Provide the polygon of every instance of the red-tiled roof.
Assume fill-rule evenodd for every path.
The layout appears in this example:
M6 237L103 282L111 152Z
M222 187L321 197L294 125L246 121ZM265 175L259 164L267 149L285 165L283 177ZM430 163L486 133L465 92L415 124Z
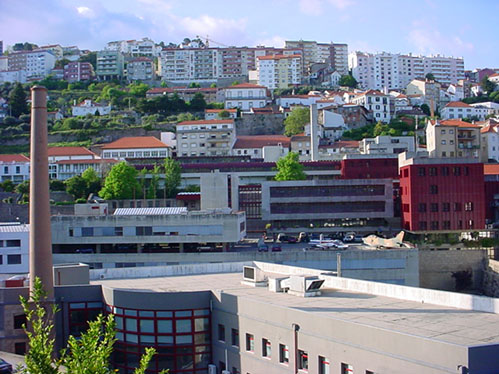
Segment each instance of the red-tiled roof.
M205 109L205 113L218 113L224 111L231 113L236 113L237 111L237 109Z
M219 119L215 119L211 120L202 120L188 121L184 121L176 124L179 125L192 125L211 124L229 124L229 123L233 124L235 120L231 119L224 119L226 120Z
M484 174L487 175L499 175L499 164L484 164Z
M302 134L300 135L296 135L292 136L290 140L291 142L302 141L310 140L310 136L306 136Z
M445 107L456 107L473 108L470 105L463 102L457 101L453 102L449 102Z
M448 126L466 128L481 128L478 125L466 122L459 119L451 119L447 120L438 120L438 125L444 126ZM435 120L431 120L430 123L435 126Z
M49 147L48 150L48 156L66 156L87 155L95 156L97 155L84 147Z
M266 87L261 85L246 83L243 83L239 84L232 86L225 87L225 89L235 89L252 88L259 88L266 89Z
M370 95L379 96L389 96L377 90L373 90L371 89L364 92L358 94L358 96Z
M158 139L152 136L145 136L143 137L124 137L117 140L108 144L103 146L102 149L117 149L140 148L167 148L169 147Z
M278 143L281 143L283 147L289 147L290 142L290 138L282 135L256 135L254 136L237 136L236 141L233 148L239 148L237 149L246 148L261 148L267 146L278 145Z
M16 162L30 162L30 159L27 157L21 154L0 154L0 162L9 162L7 163Z

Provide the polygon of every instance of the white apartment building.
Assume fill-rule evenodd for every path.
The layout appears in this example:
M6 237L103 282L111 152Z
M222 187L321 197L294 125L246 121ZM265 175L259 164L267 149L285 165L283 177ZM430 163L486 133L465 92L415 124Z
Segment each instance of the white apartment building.
M29 270L29 224L7 223L0 223L0 274L26 274Z
M82 159L62 160L56 161L50 164L50 175L51 179L63 180L63 181L75 176L80 175L87 169L92 168L99 176L104 177L114 164L118 162L116 159L108 159L96 158L94 159Z
M390 89L403 89L408 85L410 81L416 78L424 78L426 74L432 73L437 81L443 84L457 84L460 79L464 79L464 60L460 58L438 56L417 56L386 53L386 52L375 54L360 52L356 51L349 54L348 63L353 76L358 82L360 87L364 89L376 89L381 90L385 88Z
M257 57L257 70L258 84L259 84L273 90L279 88L287 88L291 86L301 84L302 80L302 72L301 55L276 55L272 56L263 56Z
M154 41L148 38L143 38L140 40L126 40L107 42L106 50L118 51L124 54L131 56L145 56L154 57L158 56L161 49L158 45L157 47Z
M80 164L87 165L86 168L90 167L101 158L93 152L84 147L48 147L49 175L50 179L66 179L74 175L75 175L74 171L80 166L61 166L63 165ZM80 174L85 170L80 170L82 171L76 174Z
M22 51L10 53L8 57L8 64L9 70L25 70L27 79L42 79L50 74L55 65L56 58L53 53L47 50L36 50L32 51Z
M4 71L8 70L8 57L6 56L0 56L0 71Z
M361 154L398 154L404 152L415 152L415 138L412 136L402 136L398 137L386 136L378 136L374 138L366 138L362 139L359 143L359 150Z
M277 105L283 108L289 108L292 106L309 106L317 103L319 108L318 102L324 98L322 96L313 94L307 95L284 95L277 98L276 101ZM332 105L329 102L326 106ZM323 107L321 104L321 108Z
M86 116L87 114L94 115L105 115L110 114L111 110L111 105L104 105L94 102L90 99L86 99L78 105L72 106L72 116Z
M0 83L10 82L13 83L26 83L27 81L27 75L26 70L7 70L5 71L0 71Z
M480 126L457 119L450 120L428 120L426 127L426 136L427 150L430 157L452 158L456 157L475 158L482 157L480 137Z
M472 106L468 104L458 101L450 102L441 109L441 118L445 120L447 119L478 118L478 120L485 120L485 118L489 113L488 107L482 106Z
M138 158L140 159L145 158L167 158L171 157L171 152L169 147L158 139L152 136L145 136L141 137L124 137L101 147L103 158L120 160Z
M154 77L154 65L153 61L149 58L145 57L138 57L131 60L127 62L127 74L128 80L132 82L135 81L151 81Z
M249 136L237 136L235 143L232 149L232 155L249 156L254 159L263 159L264 157L265 150L270 148L277 148L278 158L284 156L289 152L290 144L290 138L283 135L253 135Z
M440 99L441 83L424 79L414 79L409 82L405 88L406 90L406 94L409 98L414 97L421 94L423 103L424 103L431 107L431 103L433 100L433 108L435 109L440 106Z
M225 120L218 120L209 120L187 121L181 122L177 124L177 156L181 157L210 156L218 156L229 155L235 141L235 124L233 119Z
M246 83L225 87L225 100L224 105L225 109L238 108L244 111L248 111L252 108L264 108L270 100L268 94L267 88L265 86Z
M15 183L20 183L30 178L30 160L26 156L19 154L0 154L0 181L10 180Z
M487 108L487 113L488 115L499 116L499 103L497 103L489 101L490 102L483 102L471 104L469 104L473 107L480 107Z
M361 105L373 113L373 118L376 122L380 121L384 123L389 123L391 118L390 111L390 95L383 94L382 92L374 90L369 90L353 96L349 101L357 105Z

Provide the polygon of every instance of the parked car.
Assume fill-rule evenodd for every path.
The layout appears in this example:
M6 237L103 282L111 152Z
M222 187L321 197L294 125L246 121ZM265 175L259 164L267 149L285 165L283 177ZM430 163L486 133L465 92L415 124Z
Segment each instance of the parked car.
M11 364L0 358L0 374L12 374L13 372L13 368Z
M271 248L271 251L274 252L281 252L282 250L282 248L280 244L274 243Z
M295 243L298 241L297 238L293 237L294 236L287 235L280 233L277 238L277 242L281 242L281 243L285 242L290 243Z

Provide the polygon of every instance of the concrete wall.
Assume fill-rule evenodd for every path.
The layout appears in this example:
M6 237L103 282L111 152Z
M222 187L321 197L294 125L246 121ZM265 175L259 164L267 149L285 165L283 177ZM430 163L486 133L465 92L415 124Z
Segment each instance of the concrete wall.
M54 254L54 263L82 262L91 264L102 263L103 269L91 270L91 279L99 279L102 275L105 279L122 274L129 278L149 276L178 275L177 271L195 266L203 267L234 263L235 271L240 271L237 264L252 261L263 261L330 271L337 271L337 252L331 251L288 252L276 253L260 253L254 252L202 253L148 253L138 254L134 253L126 254ZM419 285L419 273L418 254L416 250L387 250L383 251L341 251L342 276L352 278L415 286ZM114 268L116 262L138 264L147 266L124 268ZM165 267L165 265L179 265L179 267L171 266ZM205 267L202 272L208 272Z
M492 297L499 297L499 261L489 260L488 265L484 270L483 283L483 290L485 295Z
M421 250L419 253L419 269L420 287L452 291L456 291L456 282L452 275L458 271L471 271L472 275L472 282L471 289L480 290L482 286L483 270L484 264L487 258L487 250L456 250L434 251Z
M252 114L243 114L242 118L236 119L236 135L267 135L282 134L284 130L284 115L282 114L254 115Z

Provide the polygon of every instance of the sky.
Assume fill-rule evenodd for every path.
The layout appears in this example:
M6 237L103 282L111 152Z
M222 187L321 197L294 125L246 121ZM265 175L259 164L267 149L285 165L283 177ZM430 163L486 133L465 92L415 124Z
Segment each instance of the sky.
M59 44L64 46L77 45L80 49L103 50L108 41L138 39L148 37L156 41L179 43L185 38L207 37L223 45L246 46L264 45L282 47L285 40L314 40L321 42L347 43L350 51L432 54L464 57L466 69L490 67L499 68L499 42L495 31L499 6L499 0L252 0L4 0L0 0L0 40L4 40L4 46L26 41L40 45Z

